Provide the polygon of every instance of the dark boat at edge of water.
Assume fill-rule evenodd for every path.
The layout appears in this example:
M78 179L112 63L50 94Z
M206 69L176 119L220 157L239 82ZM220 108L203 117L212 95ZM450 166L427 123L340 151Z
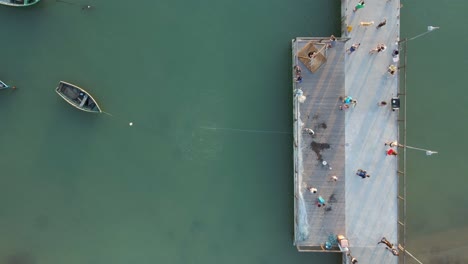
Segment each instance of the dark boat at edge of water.
M0 79L0 89L1 89L16 88L14 86L10 86L2 81Z
M29 6L33 5L39 2L41 0L0 0L0 4L3 5L18 7L22 7Z
M73 84L62 81L60 81L59 85L56 89L57 94L59 94L63 99L76 108L86 112L99 113L103 113L97 102L89 93L80 87Z

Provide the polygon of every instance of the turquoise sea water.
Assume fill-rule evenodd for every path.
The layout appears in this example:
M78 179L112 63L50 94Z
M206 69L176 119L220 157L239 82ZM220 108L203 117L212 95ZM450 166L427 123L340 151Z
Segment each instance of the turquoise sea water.
M339 255L298 253L292 245L293 228L291 104L290 43L292 37L340 35L340 1L334 1L174 1L144 1L137 3L122 0L58 1L43 0L37 5L23 10L0 6L0 29L3 34L0 79L19 88L1 92L2 128L0 134L2 181L0 189L0 262L5 264L152 263L340 263ZM428 157L418 152L410 153L408 172L408 249L421 258L433 259L448 253L454 262L462 256L463 241L452 246L453 237L443 236L450 230L467 232L466 166L467 128L463 72L467 64L467 56L446 40L457 39L456 46L467 42L462 13L467 4L460 0L452 1L449 8L439 9L434 0L405 3L402 12L402 35L411 37L424 31L428 23L443 27L438 31L409 43L408 74L408 145L436 150L441 154ZM112 116L87 114L70 107L53 91L61 79L86 88ZM428 254L427 237L444 238L438 241L439 255ZM81 7L90 3L94 8L84 11Z
M283 263L338 262L339 255L299 254L292 245L293 227L291 104L290 41L294 36L339 33L338 3L325 3L320 11L309 1L143 1L139 2L119 1L60 2L43 0L36 6L26 9L0 7L0 27L3 38L1 79L18 87L17 91L3 91L0 98L3 115L0 142L3 152L1 164L3 170L0 194L0 263L49 264L116 263ZM53 92L61 79L86 88L112 116L88 114L75 110ZM89 3L94 7L84 12L80 7ZM321 15L327 22L316 20Z
M451 2L445 7L438 5L436 1L404 1L402 11L402 37L412 37L424 32L429 25L441 27L440 29L408 42L408 141L408 145L439 151L437 155L427 156L422 152L408 150L408 248L426 263L468 263L467 244L464 238L468 237L468 200L465 193L468 186L466 175L468 168L466 149L468 149L466 137L468 133L468 111L464 104L466 98L466 71L468 64L468 55L457 47L465 46L468 42L468 36L464 24L464 11L468 6L466 1L456 0Z

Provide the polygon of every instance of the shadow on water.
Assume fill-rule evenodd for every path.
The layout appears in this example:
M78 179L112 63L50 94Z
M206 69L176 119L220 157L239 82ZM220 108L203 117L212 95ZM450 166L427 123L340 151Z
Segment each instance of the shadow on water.
M5 264L36 264L37 262L35 258L31 254L24 252L18 252L7 256L5 262Z

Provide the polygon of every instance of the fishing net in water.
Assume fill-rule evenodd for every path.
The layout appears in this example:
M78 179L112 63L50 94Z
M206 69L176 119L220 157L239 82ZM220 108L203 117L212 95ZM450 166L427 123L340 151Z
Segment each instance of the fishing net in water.
M300 150L295 152L295 159L297 174L297 182L299 186L299 189L296 193L296 239L295 237L296 242L305 241L309 238L309 222L308 224L306 205L302 192L300 191L302 188L302 176L303 170L302 163L302 146L298 145L297 149ZM301 139L303 127L304 125L300 118L300 111L298 111L301 97L303 96L302 90L298 89L295 93L296 100L294 100L294 106L296 110L297 115L295 119L294 132L297 136L296 140L297 144L301 144L302 140Z

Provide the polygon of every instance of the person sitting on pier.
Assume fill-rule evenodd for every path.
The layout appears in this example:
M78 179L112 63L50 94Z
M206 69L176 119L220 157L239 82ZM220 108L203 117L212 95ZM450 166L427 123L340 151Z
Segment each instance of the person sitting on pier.
M317 194L317 189L313 187L307 187L307 190L311 191L310 192L315 194L316 192Z
M348 104L352 102L353 98L350 96L346 96L342 99L343 103Z
M308 56L311 60L315 58L318 54L318 52L316 51L312 51L308 53Z
M304 131L311 135L314 135L316 133L310 128L304 128Z
M301 67L297 65L296 64L293 68L295 72L296 76L300 76L302 71Z
M381 43L379 43L376 48L370 50L369 53L370 54L377 53L375 52L379 53L385 51L387 47L386 46L385 44Z
M389 248L393 248L393 244L389 241L385 238L387 237L382 237L382 238L378 243L378 244L382 244L380 243L384 244Z
M360 169L358 169L356 173L356 175L360 176L361 178L365 179L366 177L369 178L370 176L368 173L367 175L367 171Z
M394 256L399 256L399 254L398 250L394 247L390 249L389 249L392 253Z
M297 83L302 83L302 75L301 77L300 75L296 77L295 80Z

